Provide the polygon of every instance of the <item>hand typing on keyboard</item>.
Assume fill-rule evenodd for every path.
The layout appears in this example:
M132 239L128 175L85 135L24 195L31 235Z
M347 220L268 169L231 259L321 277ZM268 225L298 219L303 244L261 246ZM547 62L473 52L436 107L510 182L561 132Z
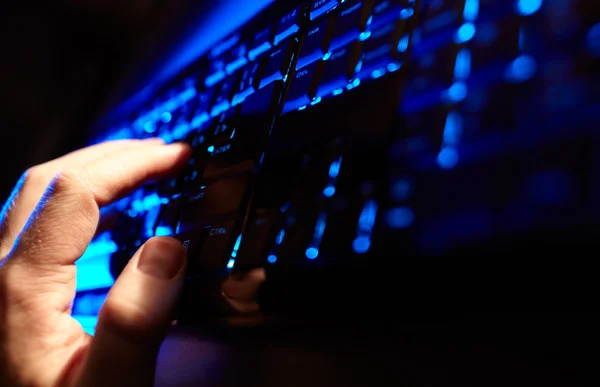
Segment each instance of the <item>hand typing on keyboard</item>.
M169 238L151 238L133 257L112 289L102 309L96 334L93 338L86 334L78 322L71 317L72 302L75 295L76 261L81 257L96 231L100 216L100 208L130 193L145 182L165 177L185 164L190 154L189 147L180 144L166 145L157 140L108 142L84 149L31 169L22 178L0 216L0 381L0 385L62 386L67 385L101 386L132 385L152 385L156 358L182 285L185 266L185 251L177 240Z

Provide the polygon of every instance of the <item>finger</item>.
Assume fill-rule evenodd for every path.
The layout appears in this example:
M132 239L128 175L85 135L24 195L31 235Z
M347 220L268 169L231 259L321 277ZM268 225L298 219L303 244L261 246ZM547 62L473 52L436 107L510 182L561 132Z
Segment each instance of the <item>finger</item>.
M189 157L191 151L186 144L173 144L138 148L106 157L80 168L64 171L54 179L17 240L8 259L46 267L54 265L71 265L83 254L93 236L99 220L99 206L104 206L132 192L149 179L160 178L183 166Z
M163 143L159 138L144 141L134 140L113 141L100 144L76 151L59 158L32 168L23 175L0 213L0 259L5 256L12 247L15 239L22 229L25 223L53 177L65 169L86 164L108 155L129 150L135 147L145 147Z
M95 335L92 340L88 354L83 364L81 377L77 378L80 385L91 386L152 386L157 356L162 341L170 324L171 318L183 284L185 269L186 253L180 242L173 238L159 237L150 240L141 248L131 260L112 288L100 313Z

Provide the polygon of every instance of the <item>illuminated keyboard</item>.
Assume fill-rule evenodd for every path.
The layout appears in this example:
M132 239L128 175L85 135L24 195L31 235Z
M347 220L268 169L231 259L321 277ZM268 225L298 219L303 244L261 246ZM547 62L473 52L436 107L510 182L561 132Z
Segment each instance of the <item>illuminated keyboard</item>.
M346 294L370 288L387 266L431 256L453 257L552 251L577 233L585 247L600 219L600 144L598 137L600 66L600 11L589 2L526 0L345 0L277 3L217 45L153 96L134 117L125 117L100 130L92 142L118 138L163 137L167 142L184 141L193 146L193 158L179 177L146 187L102 212L112 220L79 263L78 294L73 313L93 317L102 301L103 295L140 245L153 236L174 236L183 242L189 257L187 288L177 317L181 323L234 315L283 315L319 304L326 310L323 289L342 288ZM249 308L233 307L220 299L222 284L262 268L267 279L253 295L255 303ZM362 274L360 287L350 282Z

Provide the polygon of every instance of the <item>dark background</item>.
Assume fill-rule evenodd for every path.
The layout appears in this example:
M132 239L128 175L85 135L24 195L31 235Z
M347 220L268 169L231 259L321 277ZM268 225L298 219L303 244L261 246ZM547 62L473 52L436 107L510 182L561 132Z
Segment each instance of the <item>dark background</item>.
M0 202L4 202L18 178L27 168L59 156L85 144L86 129L99 117L132 91L122 80L149 74L154 70L149 64L156 62L169 47L165 41L186 33L184 20L189 17L202 17L217 5L218 0L64 0L25 2L9 1L3 2L0 14L0 44L2 51L0 62Z

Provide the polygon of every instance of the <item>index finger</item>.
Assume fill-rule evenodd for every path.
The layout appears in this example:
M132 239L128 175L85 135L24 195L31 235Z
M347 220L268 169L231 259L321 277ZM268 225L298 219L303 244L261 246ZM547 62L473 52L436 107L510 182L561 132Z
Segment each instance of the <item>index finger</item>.
M9 255L9 261L25 261L29 264L58 265L69 265L74 263L85 251L95 232L99 219L99 207L106 205L132 192L148 180L162 178L185 164L191 153L189 146L182 144L172 144L138 148L102 158L85 166L65 171L54 178L49 187L32 214Z

